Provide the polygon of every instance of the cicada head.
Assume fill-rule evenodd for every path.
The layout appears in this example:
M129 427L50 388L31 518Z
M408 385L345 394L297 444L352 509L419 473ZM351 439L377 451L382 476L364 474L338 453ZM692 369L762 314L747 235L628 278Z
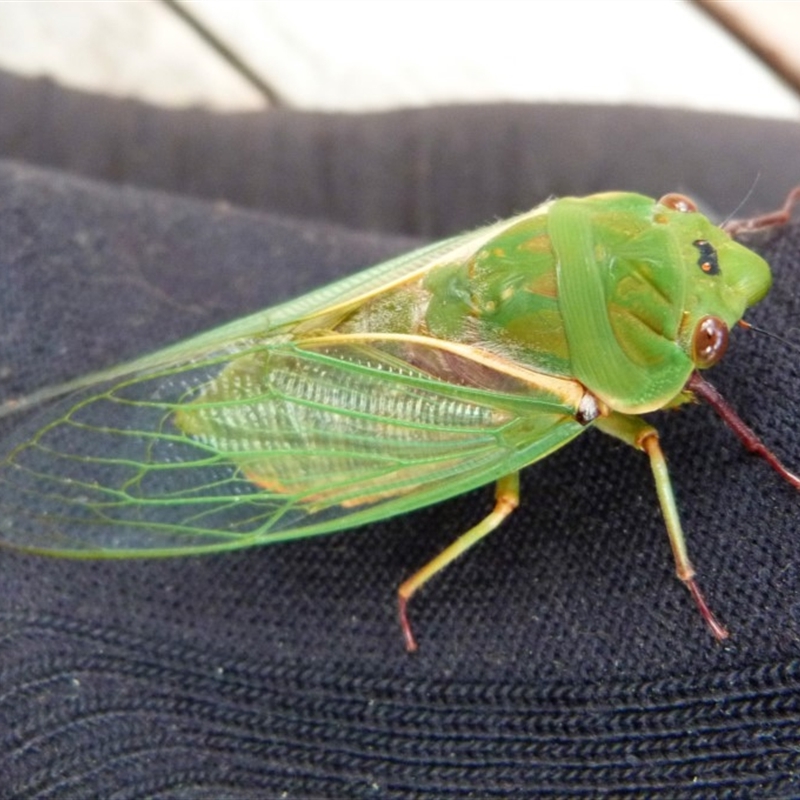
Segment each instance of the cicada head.
M762 299L769 290L772 278L768 264L760 256L736 241L698 212L693 202L681 195L670 194L660 199L656 207L654 221L669 228L671 244L676 249L685 277L682 321L678 332L678 342L697 367L706 368L718 362L727 348L728 332L742 317L747 309Z

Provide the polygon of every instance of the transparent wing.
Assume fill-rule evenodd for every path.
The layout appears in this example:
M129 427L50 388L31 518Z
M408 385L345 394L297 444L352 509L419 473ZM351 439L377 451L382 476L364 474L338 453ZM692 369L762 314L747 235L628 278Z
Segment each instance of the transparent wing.
M17 547L66 555L100 557L173 554L233 548L338 530L410 510L489 482L551 452L580 432L571 403L524 380L460 354L441 354L423 341L353 342L321 336L306 344L278 335L246 340L225 351L88 386L26 423L0 453L0 539Z

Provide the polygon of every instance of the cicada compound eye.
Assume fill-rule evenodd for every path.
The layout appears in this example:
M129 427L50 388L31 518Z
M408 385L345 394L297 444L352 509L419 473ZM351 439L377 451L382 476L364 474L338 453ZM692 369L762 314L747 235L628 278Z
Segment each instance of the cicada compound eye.
M660 198L659 204L664 206L672 210L685 213L697 212L698 208L694 201L684 195L677 193L669 193Z
M700 320L696 327L693 335L692 346L693 360L699 368L707 368L717 363L723 356L727 349L729 338L729 331L725 322L715 316L706 316Z

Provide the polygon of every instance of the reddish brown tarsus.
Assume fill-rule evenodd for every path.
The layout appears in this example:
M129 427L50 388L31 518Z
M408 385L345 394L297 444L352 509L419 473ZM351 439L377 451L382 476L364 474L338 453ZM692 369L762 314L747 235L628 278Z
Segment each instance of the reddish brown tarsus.
M717 390L695 370L685 387L695 395L710 404L726 424L737 436L748 451L761 457L788 482L795 488L800 489L800 478L785 467L774 454L759 438L756 434L737 414Z
M410 653L414 652L419 648L412 631L408 617L407 606L408 598L400 596L398 600L399 619L405 644L406 651Z
M722 641L729 637L729 632L716 618L706 602L706 601L693 577L682 580L688 588L705 623L717 640Z

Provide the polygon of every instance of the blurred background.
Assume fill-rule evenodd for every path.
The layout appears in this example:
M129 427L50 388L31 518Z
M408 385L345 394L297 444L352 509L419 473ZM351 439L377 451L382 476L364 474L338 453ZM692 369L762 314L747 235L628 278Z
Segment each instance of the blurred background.
M173 107L198 106L221 111L254 110L275 104L302 109L355 112L437 104L506 101L645 104L800 120L800 4L794 2L653 0L646 3L621 0L428 0L424 3L401 0L142 0L135 2L59 2L4 2L0 4L0 69L29 77L47 76L67 87L115 95Z

